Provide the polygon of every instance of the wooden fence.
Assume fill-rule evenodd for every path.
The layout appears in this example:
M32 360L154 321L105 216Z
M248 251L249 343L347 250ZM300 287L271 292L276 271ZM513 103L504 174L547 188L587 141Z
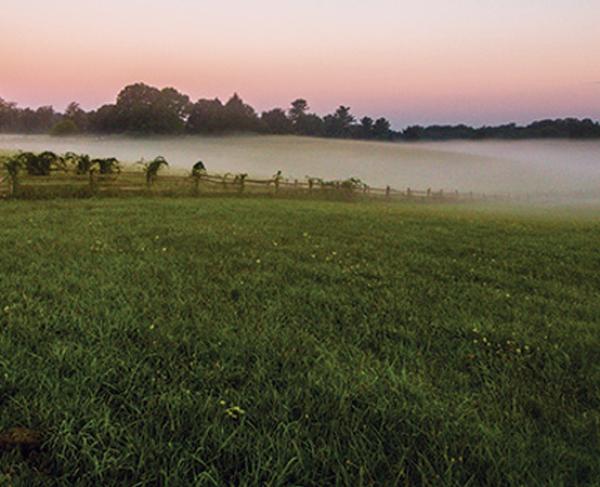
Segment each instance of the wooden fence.
M205 173L195 176L170 173L159 174L153 184L147 184L144 173L140 171L127 170L116 174L102 175L98 174L80 175L58 172L53 173L49 176L20 176L15 194L11 195L11 182L8 176L0 177L0 197L35 198L104 195L116 196L123 195L197 195L240 194L257 195L262 194L285 197L315 197L347 199L352 198L380 198L422 201L493 201L522 200L527 199L526 195L493 194L436 190L420 190L412 188L400 189L385 187L371 187L357 180L324 181L318 178L290 179L277 176L267 179L252 178L245 175Z

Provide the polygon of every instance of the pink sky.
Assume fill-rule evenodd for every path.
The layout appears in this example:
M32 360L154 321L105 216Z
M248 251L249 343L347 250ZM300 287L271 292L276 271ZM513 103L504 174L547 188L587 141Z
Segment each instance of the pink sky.
M409 123L476 123L524 122L539 118L571 116L600 118L600 6L599 0L529 0L525 2L514 0L425 0L420 2L396 0L313 0L295 1L129 0L94 2L75 0L3 0L0 19L0 97L27 106L51 104L60 109L75 99L88 109L114 100L122 86L139 80L158 86L173 86L195 98L219 96L225 100L234 90L259 110L288 104L294 98L303 96L318 113L331 111L339 104L351 105L354 114L385 115L399 128Z

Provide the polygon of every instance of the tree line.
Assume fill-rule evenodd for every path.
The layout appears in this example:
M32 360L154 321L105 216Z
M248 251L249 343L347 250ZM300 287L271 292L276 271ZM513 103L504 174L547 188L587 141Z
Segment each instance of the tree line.
M600 138L600 123L587 119L580 120L573 118L537 121L525 126L511 125L472 127L465 125L410 126L400 131L393 130L389 121L384 117L372 118L367 116L357 119L348 106L340 106L332 113L322 117L312 112L305 99L295 99L287 109L276 108L260 113L235 94L224 103L217 99L202 99L192 102L189 97L173 88L160 89L141 83L126 86L118 95L115 103L104 105L95 110L85 111L74 101L61 114L48 105L37 109L21 108L0 98L0 133L50 133L56 135L65 135L82 133L121 134L220 134L240 132L249 132L269 134L290 134L322 137L373 140L403 140L407 141L465 139L474 140L488 139L563 138Z

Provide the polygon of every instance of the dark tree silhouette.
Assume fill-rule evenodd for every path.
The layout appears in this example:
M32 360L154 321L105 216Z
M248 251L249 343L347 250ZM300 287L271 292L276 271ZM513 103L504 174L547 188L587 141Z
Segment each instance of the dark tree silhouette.
M220 100L217 98L212 100L201 99L192 105L186 127L187 132L192 133L217 133L225 131L227 124L224 107Z
M316 114L311 113L304 116L299 119L296 125L296 133L301 135L314 136L322 136L324 133L324 124L323 120Z
M185 126L185 121L190 109L189 97L172 88L166 88L162 90L140 83L125 87L119 94L114 110L111 114L113 118L112 122L120 132L161 133L175 133L182 132Z
M293 132L293 122L286 115L284 110L277 108L272 110L262 113L261 117L261 121L263 125L263 130L268 133L277 134L288 134Z
M377 139L382 140L386 140L390 139L392 135L390 122L386 118L381 117L376 120L373 126L372 131L372 136Z
M345 138L351 136L352 126L354 118L350 113L350 107L344 106L340 106L333 115L327 115L324 119L324 132L326 136L330 137Z
M289 117L294 124L301 118L306 115L306 113L309 108L307 101L304 99L296 99L291 103L291 107L289 111Z
M80 106L77 102L71 102L66 109L64 115L64 119L71 121L76 127L77 131L86 131L88 128L88 115Z
M90 112L88 115L88 126L90 132L97 133L115 133L117 130L115 123L116 106L111 104L101 106L98 110Z
M367 139L371 138L373 134L373 119L365 115L360 121L360 126L358 132L358 138L362 138Z
M236 92L224 106L224 110L226 119L226 130L234 132L237 131L255 131L259 129L258 118L254 109L243 101Z

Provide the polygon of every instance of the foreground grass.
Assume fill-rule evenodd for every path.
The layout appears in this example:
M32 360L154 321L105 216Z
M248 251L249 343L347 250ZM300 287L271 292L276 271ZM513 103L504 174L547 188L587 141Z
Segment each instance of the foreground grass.
M45 202L4 202L0 206L0 430L15 426L31 427L45 434L41 451L25 457L18 450L0 452L0 485L307 485L592 485L600 479L600 253L600 220L592 218L556 218L466 210L457 207L219 199L116 199Z

